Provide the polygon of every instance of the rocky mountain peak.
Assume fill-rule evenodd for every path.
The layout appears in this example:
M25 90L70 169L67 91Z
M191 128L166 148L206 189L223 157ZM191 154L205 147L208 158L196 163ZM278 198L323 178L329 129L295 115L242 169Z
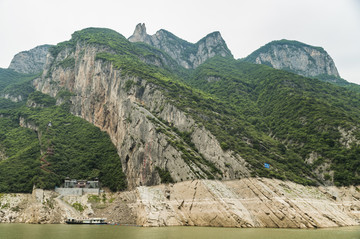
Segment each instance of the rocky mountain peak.
M209 47L222 47L226 44L220 33L221 32L215 31L217 32L213 32L207 35L198 42L197 44L204 44Z
M145 23L139 23L136 27L135 31L134 32L134 36L135 34L142 35L146 34L146 28Z
M317 77L328 80L324 78L339 78L340 76L333 60L327 52L322 48L309 45L296 41L284 40L273 41L255 51L245 58L245 61L258 64L264 64L274 68L288 71L308 77Z
M208 39L213 38L219 40L224 41L222 37L220 32L219 31L215 31L215 32L210 33L204 37L204 39Z
M45 65L48 51L51 46L52 45L40 45L28 51L23 51L15 55L11 62L8 69L12 69L20 73L31 74L38 73L42 71Z
M129 41L134 42L143 42L148 44L154 47L162 50L171 56L177 63L186 68L195 68L204 62L208 59L213 57L217 55L226 57L227 56L233 57L221 35L218 31L211 33L194 44L186 41L163 29L159 30L153 35L148 35L146 32L145 24L138 24L135 29L134 33L130 38L129 36Z
M146 28L145 23L139 23L136 27L133 34L129 39L129 41L134 42L142 42L149 43L149 36L146 31Z

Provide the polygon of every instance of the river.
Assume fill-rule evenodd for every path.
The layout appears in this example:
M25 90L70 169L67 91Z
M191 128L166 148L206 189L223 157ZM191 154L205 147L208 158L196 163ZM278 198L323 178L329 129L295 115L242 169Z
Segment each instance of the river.
M225 239L230 239L234 238L239 239L301 239L360 239L360 227L352 227L321 229L283 229L249 228L245 229L237 228L183 227L157 227L149 228L130 226L106 225L72 225L54 224L50 225L18 224L0 224L0 238L3 239L121 239L181 239L185 238L208 239L218 238Z

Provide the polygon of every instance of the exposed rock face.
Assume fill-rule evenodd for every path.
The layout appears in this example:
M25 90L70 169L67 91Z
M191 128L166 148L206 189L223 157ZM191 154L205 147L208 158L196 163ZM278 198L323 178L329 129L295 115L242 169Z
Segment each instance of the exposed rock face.
M0 222L51 223L63 223L67 217L106 217L110 223L118 223L135 224L143 226L178 226L182 225L195 226L239 227L308 228L347 226L360 225L360 187L311 187L273 179L253 178L232 181L196 180L167 185L161 185L149 187L141 186L131 191L115 193L108 193L98 196L87 195L79 196L59 196L51 192L37 189L31 194L6 194L1 197ZM81 212L77 211L72 207L74 203L82 206L85 210Z
M122 76L121 70L116 70L111 63L105 63L100 60L95 60L98 52L107 50L97 46L84 46L79 43L74 52L65 48L54 60L50 54L42 77L34 81L35 88L54 97L62 90L67 89L75 95L71 97L71 112L83 118L107 132L118 151L122 162L123 169L127 176L129 187L159 184L161 180L158 173L157 167L169 171L172 177L176 182L201 178L207 178L211 177L227 179L234 179L249 175L244 159L230 151L223 152L219 143L211 133L202 126L198 126L193 119L172 105L164 96L157 86L139 78ZM196 150L187 145L164 121L181 131L191 132L191 138ZM62 68L59 62L72 57L76 60L73 67ZM196 162L184 159L184 149L195 158L205 157L203 162ZM205 164L205 161L213 164L220 171L212 172L209 163Z
M255 51L244 59L247 61L258 64L265 64L277 69L281 69L305 76L310 77L315 77L320 76L330 78L338 78L340 77L334 62L328 53L323 48L310 46L296 41L281 40L271 42Z
M14 102L19 102L23 100L23 96L21 95L14 96L10 94L6 94L2 95L4 97L2 98L8 99Z
M32 194L2 194L0 198L0 223L19 223L42 224L50 224L65 223L66 218L82 218L95 217L94 211L97 212L96 216L102 216L108 218L109 222L115 222L112 218L116 218L116 223L135 224L136 222L135 216L131 216L132 211L128 207L132 205L133 201L132 198L137 198L135 192L125 192L120 195L107 195L106 193L102 195L101 199L106 201L112 199L112 203L93 203L91 199L95 197L99 199L99 195L92 195L86 194L82 196L74 196L70 195L66 196L59 195L52 191L48 191L40 189L35 189ZM80 211L72 206L75 204L80 205L84 210ZM99 210L98 208L102 208L104 210Z
M143 24L139 23L136 27L132 36L131 36L127 39L132 42L142 42L146 43L150 45L152 45L152 41L151 36L147 34L146 27L144 23Z
M144 226L188 225L195 226L250 227L311 228L360 225L360 189L355 187L346 188L326 187L308 187L289 182L270 179L256 179L252 178L233 181L218 181L200 180L178 183L170 186L162 185L151 187L138 187L139 199L137 223Z
M55 199L56 195L50 191L45 191L41 189L35 189L32 194L3 194L0 198L1 207L0 212L0 222L33 223L39 224L56 223L60 223L65 220L66 213L62 209L56 202Z
M146 30L145 24L138 24L133 34L129 39L129 41L134 42L143 42L162 50L167 53L182 66L186 68L195 68L208 59L217 55L227 57L227 56L232 57L232 55L221 35L219 32L214 32L209 34L195 44L190 43L177 37L171 33L167 31L162 29L158 31L153 35L147 35Z
M28 51L24 51L19 53L15 55L11 62L9 66L9 68L14 70L20 73L31 74L38 73L42 71L45 64L48 51L51 46L52 45L42 45L34 48Z

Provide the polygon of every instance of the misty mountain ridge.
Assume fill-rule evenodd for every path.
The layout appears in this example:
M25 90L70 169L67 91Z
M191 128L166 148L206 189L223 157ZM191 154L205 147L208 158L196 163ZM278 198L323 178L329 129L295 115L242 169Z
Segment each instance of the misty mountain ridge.
M214 32L209 34L194 44L188 42L182 39L167 31L162 29L158 31L153 35L148 35L146 32L146 28L145 24L138 24L135 29L134 34L127 39L132 42L142 42L146 43L167 53L174 59L183 67L188 69L195 68L213 56L218 55L225 57L233 57L225 42L221 36L220 32Z
M314 78L354 90L359 91L360 87L356 84L348 82L340 77L334 62L331 57L322 47L317 47L293 40L282 39L273 41L263 46L256 50L248 56L239 60L244 60L253 63L260 64L264 64L274 68L279 69ZM181 66L188 69L195 68L208 59L216 55L220 55L226 57L233 57L220 33L216 31L207 35L196 43L191 43L178 37L166 30L162 29L158 31L153 35L148 35L146 31L146 27L144 23L139 23L136 27L133 34L127 39L132 42L142 42L152 46L165 52ZM10 64L9 68L21 73L35 73L40 71L45 63L47 51L51 45L42 45L28 51L21 52L16 55Z

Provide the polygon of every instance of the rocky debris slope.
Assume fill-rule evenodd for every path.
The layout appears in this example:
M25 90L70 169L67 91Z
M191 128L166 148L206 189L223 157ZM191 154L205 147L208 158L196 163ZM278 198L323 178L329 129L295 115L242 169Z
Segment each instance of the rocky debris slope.
M38 73L42 71L45 64L48 51L51 46L52 45L42 45L34 48L28 51L23 51L15 55L11 62L8 69L12 69L20 73L31 74Z
M158 31L153 35L147 35L145 24L138 24L132 36L129 37L129 41L134 42L142 42L146 43L167 53L182 66L186 68L195 68L204 62L208 59L217 55L227 57L227 56L232 57L232 55L225 42L221 36L220 32L214 32L209 34L194 44L188 42L177 37L171 33L167 31L162 29Z
M94 197L87 197L87 203L90 203L91 208L93 211L93 213L89 215L93 217L107 218L108 223L124 224L137 225L137 208L138 194L136 189L131 191L122 192L114 193L108 193L100 195L99 199L95 200L94 201Z
M288 71L308 77L318 77L318 76L330 78L339 78L340 76L333 60L327 52L323 48L311 46L297 41L281 40L279 41L274 41L269 43L250 54L250 55L244 59L252 63L269 65L274 68Z
M45 191L41 189L35 189L32 194L21 194L17 193L11 194L0 194L0 222L4 223L32 223L41 224L56 223L60 223L65 220L66 214L62 209L57 203L55 199L57 195L51 191Z
M35 89L57 98L62 104L61 97L56 97L65 90L71 92L70 103L70 112L81 117L108 133L117 150L122 162L122 167L127 177L129 188L133 188L141 185L152 185L160 183L159 169L169 172L175 182L201 178L212 178L234 179L249 175L244 159L230 150L223 151L217 139L207 130L202 126L198 125L191 117L178 109L164 96L159 87L140 78L125 76L111 64L96 59L96 54L107 50L98 46L89 45L85 46L79 43L74 51L67 49L62 50L55 59L50 54L42 76L34 81ZM189 146L180 136L178 132L184 132L189 134L193 147ZM74 65L65 67L60 63L73 58ZM189 161L186 154L192 155ZM190 161L195 159L200 161Z
M32 195L20 194L3 194L1 198L0 222L49 223L63 223L67 217L106 217L110 223L133 224L144 226L202 226L235 227L311 228L360 225L360 187L312 187L299 185L294 183L271 179L257 178L230 181L198 180L189 181L173 184L153 186L151 187L141 186L131 191L114 193L105 193L101 195L66 196L60 197L53 192L39 190L35 190Z
M125 224L136 224L136 219L132 210L128 207L136 201L135 192L124 192L120 194L108 194L104 193L101 198L97 195L71 196L73 195L62 196L52 191L48 191L40 189L35 189L32 194L0 194L0 223L19 223L42 224L50 224L65 223L66 218L76 218L103 217L107 218L109 222L115 222ZM98 201L94 204L94 198Z

